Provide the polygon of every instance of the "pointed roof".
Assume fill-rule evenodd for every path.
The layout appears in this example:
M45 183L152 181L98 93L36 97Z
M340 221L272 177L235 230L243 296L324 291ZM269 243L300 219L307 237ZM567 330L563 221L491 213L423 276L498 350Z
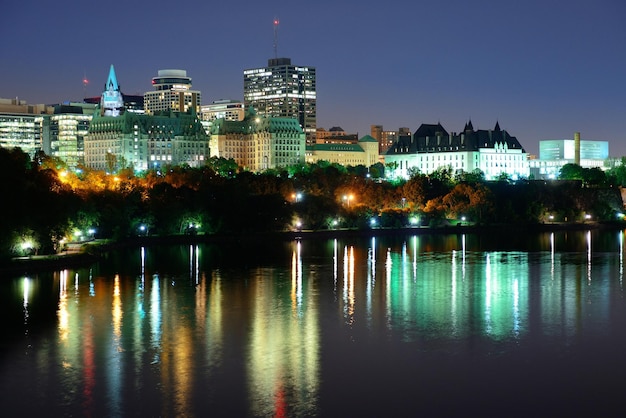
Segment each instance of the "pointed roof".
M466 124L464 128L464 131L472 131L474 130L473 125L470 118L470 120Z
M497 121L495 126L494 131L498 132L499 131L501 130L500 126L498 121Z
M119 87L113 65L111 65L107 81L105 86L105 90L112 91L119 91Z
M379 142L376 139L369 135L365 135L365 136L358 140L358 142Z

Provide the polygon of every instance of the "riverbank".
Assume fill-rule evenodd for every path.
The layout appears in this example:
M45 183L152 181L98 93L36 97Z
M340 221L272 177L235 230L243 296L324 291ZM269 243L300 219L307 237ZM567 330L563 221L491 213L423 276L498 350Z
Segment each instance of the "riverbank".
M520 224L494 225L483 225L461 224L436 227L420 226L397 228L346 229L285 231L281 232L254 232L230 234L155 236L145 236L128 238L120 241L102 240L93 240L71 244L67 251L51 255L42 255L14 258L7 262L0 264L0 274L30 274L42 271L83 266L94 263L105 253L114 249L173 244L254 242L260 241L277 240L344 238L354 236L385 236L403 234L417 235L438 234L489 234L502 235L540 232L588 230L594 229L613 230L622 230L626 228L626 222L590 222L588 223L552 223L524 225Z

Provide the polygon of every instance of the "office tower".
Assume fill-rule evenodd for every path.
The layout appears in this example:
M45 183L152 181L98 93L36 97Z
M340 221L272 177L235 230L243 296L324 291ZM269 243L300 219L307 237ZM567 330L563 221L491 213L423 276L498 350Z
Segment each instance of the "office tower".
M192 79L187 76L186 70L172 69L158 70L158 76L152 78L152 84L155 90L144 93L144 107L146 114L154 114L160 112L170 112L168 111L187 113L191 108L200 115L201 95L200 91L191 90L192 84Z
M253 106L259 116L269 117L292 118L296 119L305 133L307 145L315 144L316 128L316 71L314 67L298 66L292 65L290 58L274 58L268 60L268 67L250 69L244 70L244 104L246 108Z
M50 151L51 155L60 159L66 163L69 168L75 169L84 163L84 140L88 133L89 126L97 105L81 103L69 103L55 106L53 115L49 116L49 125Z

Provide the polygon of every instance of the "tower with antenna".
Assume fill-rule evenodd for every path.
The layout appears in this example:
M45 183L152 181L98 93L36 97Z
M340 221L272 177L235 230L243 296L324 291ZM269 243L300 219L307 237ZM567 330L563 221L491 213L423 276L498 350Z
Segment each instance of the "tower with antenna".
M274 37L273 38L273 42L274 58L278 58L277 49L277 42L278 32L279 20L276 16L273 21L273 33Z

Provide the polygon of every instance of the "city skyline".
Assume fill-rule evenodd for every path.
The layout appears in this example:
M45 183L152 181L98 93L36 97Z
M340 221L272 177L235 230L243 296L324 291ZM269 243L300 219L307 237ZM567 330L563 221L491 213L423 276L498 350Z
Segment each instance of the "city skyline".
M193 80L193 89L201 91L204 105L220 99L243 100L243 70L263 66L274 56L291 58L293 64L317 68L318 128L342 127L345 131L363 136L370 133L370 125L382 125L386 131L407 127L413 132L423 123L443 123L450 131L460 131L469 119L477 129L490 129L497 123L517 138L528 153L537 154L541 139L571 139L577 131L584 140L604 140L610 142L610 156L626 156L626 84L624 80L626 28L619 22L626 14L626 5L616 0L603 0L592 4L577 0L568 3L566 8L533 0L522 4L482 0L473 2L449 1L444 4L386 2L383 9L374 1L360 2L358 6L322 0L311 6L270 1L263 3L245 2L237 9L227 3L209 4L193 1L183 9L161 1L128 3L121 9L113 9L107 4L86 4L70 1L53 4L41 1L3 5L0 28L4 65L0 67L0 98L19 98L30 103L56 103L100 95L111 63L115 67L121 89L125 94L141 94L152 90L151 79L159 69L183 68ZM273 21L280 19L275 43ZM85 75L90 82L85 86L82 81Z

